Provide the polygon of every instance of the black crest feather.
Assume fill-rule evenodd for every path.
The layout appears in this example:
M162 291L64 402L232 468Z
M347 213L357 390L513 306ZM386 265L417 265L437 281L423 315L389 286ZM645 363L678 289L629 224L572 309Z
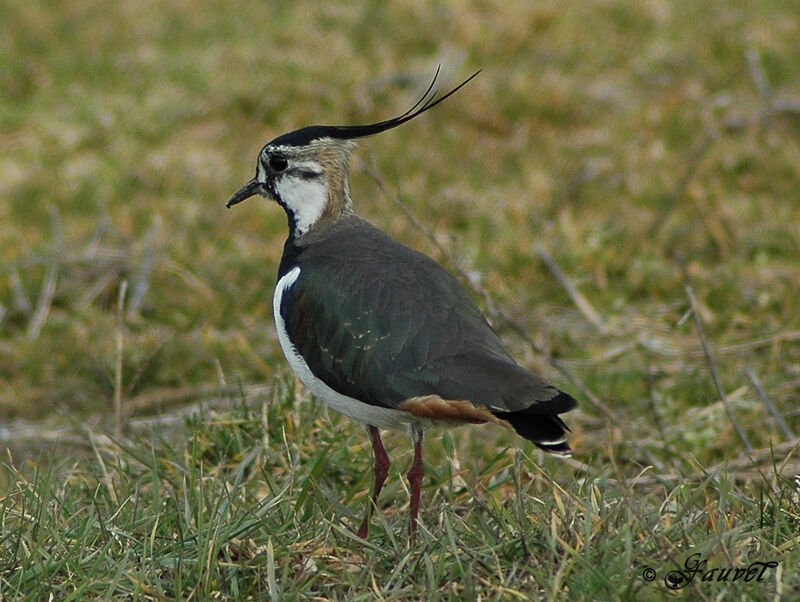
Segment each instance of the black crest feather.
M399 126L411 120L442 102L454 94L478 75L480 70L476 72L457 86L442 96L438 96L438 91L435 86L441 67L437 67L434 77L425 92L415 105L401 115L387 120L365 125L338 126L320 125L308 126L280 136L269 143L270 146L304 146L317 139L323 138L344 139L352 139L370 136Z

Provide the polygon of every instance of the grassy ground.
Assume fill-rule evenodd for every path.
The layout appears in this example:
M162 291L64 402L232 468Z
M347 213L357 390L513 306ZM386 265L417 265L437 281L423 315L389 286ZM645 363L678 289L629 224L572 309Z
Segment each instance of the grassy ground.
M174 598L505 599L793 599L800 595L800 461L796 435L800 430L800 18L789 2L596 1L561 5L523 1L363 3L146 1L133 3L8 0L0 24L0 441L4 453L0 477L0 599ZM280 208L255 200L226 212L223 202L253 174L256 152L271 137L310 123L359 123L390 117L410 107L439 63L452 82L482 67L482 74L448 103L408 126L363 143L353 162L352 194L361 215L462 275L520 362L540 371L583 402L569 417L575 456L566 462L543 457L531 446L491 426L428 434L420 536L415 547L407 544L409 442L399 434L386 437L394 465L368 541L354 539L371 482L371 452L363 429L325 410L297 386L278 350L269 301L286 228Z

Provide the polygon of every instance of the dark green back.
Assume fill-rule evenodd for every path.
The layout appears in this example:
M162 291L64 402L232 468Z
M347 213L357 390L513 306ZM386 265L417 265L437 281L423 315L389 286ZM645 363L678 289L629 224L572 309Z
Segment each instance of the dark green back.
M428 257L405 246L356 216L347 216L313 230L297 241L287 241L279 277L297 265L301 270L297 281L283 296L281 311L290 338L315 375L336 391L372 405L394 407L410 397L434 394L446 399L466 400L499 411L518 411L555 398L560 391L516 364L504 349L502 343L458 281Z

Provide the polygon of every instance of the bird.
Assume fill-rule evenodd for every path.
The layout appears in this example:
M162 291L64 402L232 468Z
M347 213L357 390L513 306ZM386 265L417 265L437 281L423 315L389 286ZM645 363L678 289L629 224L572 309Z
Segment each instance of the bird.
M290 367L314 395L335 410L366 426L374 454L374 484L366 513L356 535L366 539L371 518L391 466L379 430L406 431L414 445L414 458L407 476L410 487L410 536L415 541L424 471L422 455L423 431L431 427L494 423L513 430L546 452L566 457L572 452L566 437L569 428L559 416L578 406L574 398L517 363L461 283L430 257L399 242L356 214L349 188L349 158L357 140L404 125L449 98L477 76L480 70L443 95L435 86L440 69L418 102L400 116L365 125L312 125L280 135L263 146L257 159L255 176L228 199L228 209L255 195L277 202L286 214L289 229L278 268L272 303L277 338Z

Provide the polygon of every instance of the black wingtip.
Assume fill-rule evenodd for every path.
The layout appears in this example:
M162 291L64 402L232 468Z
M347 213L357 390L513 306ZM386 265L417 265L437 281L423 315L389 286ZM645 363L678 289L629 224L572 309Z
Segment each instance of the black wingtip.
M569 411L577 406L577 401L571 396L566 393L559 391L555 397L545 402L537 403L521 411L509 412L495 412L496 416L508 422L520 436L531 441L539 448L554 455L567 457L571 455L571 449L567 441L567 434L571 431L566 424L558 415Z

